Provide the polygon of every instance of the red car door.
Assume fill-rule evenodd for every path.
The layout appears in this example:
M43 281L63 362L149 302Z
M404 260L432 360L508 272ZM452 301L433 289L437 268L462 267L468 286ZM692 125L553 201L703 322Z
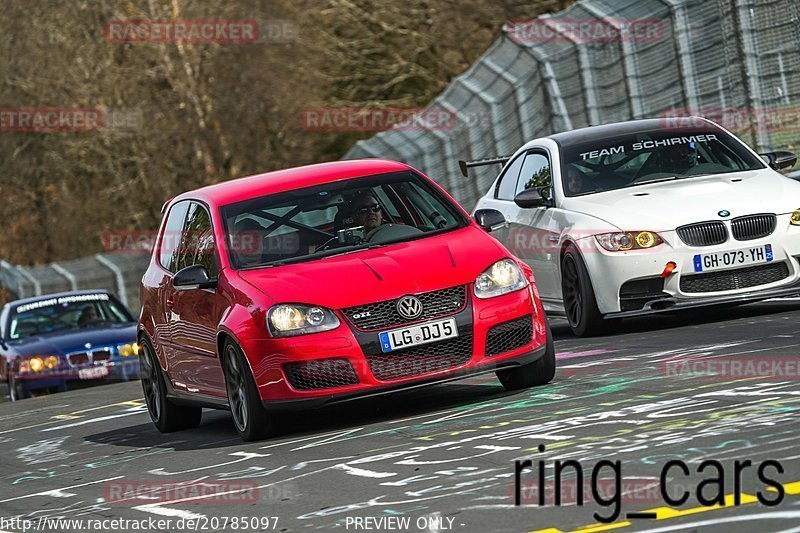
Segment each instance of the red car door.
M216 337L217 328L226 304L213 289L177 290L171 286L170 298L167 303L171 314L170 328L174 362L176 385L189 392L222 397L226 396L223 374L217 354ZM199 264L206 268L213 279L219 274L211 219L206 207L197 202L191 201L181 235L176 272L183 268Z
M156 306L153 314L154 326L154 340L156 345L166 359L166 369L170 380L174 381L180 370L180 365L175 356L175 351L172 344L172 308L175 290L172 283L172 279L178 260L177 248L180 242L180 235L188 212L189 202L185 201L171 205L159 242L158 263L161 268L152 270L158 278L154 278Z

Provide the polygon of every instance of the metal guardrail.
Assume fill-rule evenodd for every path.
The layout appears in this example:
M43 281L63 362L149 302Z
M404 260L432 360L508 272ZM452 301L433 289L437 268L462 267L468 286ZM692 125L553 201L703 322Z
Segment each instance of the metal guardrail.
M487 117L478 121L459 120L455 129L429 128L417 122L414 128L397 127L356 143L343 158L380 157L404 161L420 169L442 185L469 210L497 176L497 167L475 168L468 179L461 177L457 160L473 160L511 153L525 142L544 135L585 126L640 118L700 114L722 123L760 151L794 149L800 140L800 4L795 0L640 0L632 3L613 0L582 0L558 14L538 18L535 23L552 31L550 39L520 39L513 24L507 24L501 37L467 70L425 109L450 111L457 117ZM568 20L622 24L626 21L659 21L664 33L657 39L594 40L577 38L569 32L558 33Z

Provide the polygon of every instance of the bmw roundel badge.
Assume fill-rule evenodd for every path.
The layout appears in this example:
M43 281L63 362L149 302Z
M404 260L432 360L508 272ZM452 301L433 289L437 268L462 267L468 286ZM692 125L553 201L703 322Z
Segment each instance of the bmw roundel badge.
M731 213L727 210L720 210L717 214L721 217L726 217L730 216Z

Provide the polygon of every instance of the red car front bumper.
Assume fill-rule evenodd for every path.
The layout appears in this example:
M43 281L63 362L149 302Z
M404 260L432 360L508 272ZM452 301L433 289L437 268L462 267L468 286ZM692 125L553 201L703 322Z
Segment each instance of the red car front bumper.
M367 331L357 328L352 320L342 312L337 312L342 325L332 331L297 337L243 341L242 347L251 365L260 394L266 408L273 410L306 407L461 378L465 376L532 362L544 354L547 340L544 311L531 283L526 289L486 300L474 298L471 285L465 286L466 300L460 311L436 318L455 318L459 337L386 353L381 352L378 337L379 331L394 328L377 328Z

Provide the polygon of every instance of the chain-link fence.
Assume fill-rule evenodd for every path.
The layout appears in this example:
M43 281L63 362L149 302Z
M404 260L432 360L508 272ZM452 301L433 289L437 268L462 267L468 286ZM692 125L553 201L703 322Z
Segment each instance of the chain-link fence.
M121 301L130 307L136 313L139 308L139 283L149 260L149 255L140 253L108 253L74 260L52 263L40 266L27 267L10 265L7 261L0 261L0 286L5 287L12 298L22 298L57 292L82 289L106 289L117 295Z
M447 188L469 210L496 177L496 167L475 168L468 180L460 175L457 160L510 154L524 142L546 134L587 126L636 118L702 115L719 122L759 150L790 148L800 139L800 4L795 0L639 0L633 3L616 0L584 0L553 16L506 24L502 35L484 55L427 107L448 114L457 120L433 123L414 122L414 127L399 126L357 143L344 158L376 157L397 159L418 167ZM18 267L0 261L0 284L18 298L76 288L104 288L114 291L136 311L138 307L138 282L148 262L145 254L108 254L36 267Z
M722 124L759 150L790 149L800 140L800 3L795 0L639 0L631 3L614 0L584 0L553 16L505 24L503 34L484 55L430 104L429 108L451 112L457 119L455 128L427 127L422 122L409 128L402 125L355 144L344 158L382 157L408 162L439 182L470 210L497 175L498 167L480 167L471 171L469 180L462 177L456 161L510 154L523 144L539 136L580 127L639 118L703 115Z

